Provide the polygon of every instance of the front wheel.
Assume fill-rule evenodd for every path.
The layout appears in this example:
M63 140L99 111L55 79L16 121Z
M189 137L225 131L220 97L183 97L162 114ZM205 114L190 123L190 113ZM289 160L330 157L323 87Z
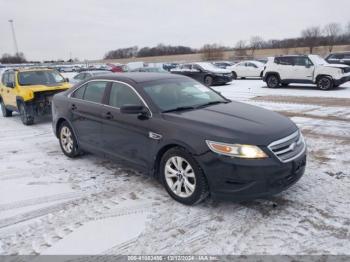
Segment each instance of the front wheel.
M205 199L208 195L208 185L204 174L197 162L189 152L182 148L177 147L171 149L164 154L161 161L160 169L162 182L167 191L172 198L181 203L187 205L194 205L199 203Z
M237 73L233 71L232 74L232 79L235 80L237 79Z
M71 158L78 156L79 152L76 138L75 137L72 129L70 126L67 122L63 122L60 127L59 130L59 140L61 149L63 153L67 156Z
M324 76L325 77L320 77L317 82L317 87L322 90L326 91L332 89L334 85L333 81L330 77Z
M8 117L12 116L12 111L8 110L5 105L3 101L1 100L0 104L3 117Z
M29 112L28 108L25 104L21 102L18 106L19 107L19 111L22 123L25 125L32 125L34 122L34 116Z
M280 81L278 77L279 76L273 75L271 75L267 77L266 82L268 87L271 88L275 88L279 87Z
M207 76L204 78L204 82L206 86L211 86L213 83L213 78L211 76Z

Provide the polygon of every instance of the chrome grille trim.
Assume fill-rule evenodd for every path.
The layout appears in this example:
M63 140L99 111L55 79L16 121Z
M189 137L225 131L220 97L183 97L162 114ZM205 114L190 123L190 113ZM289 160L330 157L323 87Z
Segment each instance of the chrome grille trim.
M273 142L269 145L268 146L269 149L281 162L286 163L291 161L299 157L300 156L305 152L306 148L306 144L302 135L300 131L299 130L286 137L279 140Z

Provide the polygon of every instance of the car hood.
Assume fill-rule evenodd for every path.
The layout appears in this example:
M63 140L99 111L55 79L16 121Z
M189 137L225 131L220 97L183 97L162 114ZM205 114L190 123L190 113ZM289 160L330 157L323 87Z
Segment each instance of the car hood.
M325 64L321 66L327 67L340 68L348 68L349 66L342 64Z
M59 85L37 85L27 86L23 86L23 88L27 88L27 89L32 91L33 92L54 91L52 90L63 90L68 89L72 86L70 84L66 83Z
M277 113L258 107L238 102L231 102L227 104L219 104L195 110L167 113L163 115L164 119L170 122L175 123L193 133L195 133L200 137L201 135L203 139L212 140L219 142L234 143L249 144L265 146L272 142L287 136L295 132L298 128L291 120Z

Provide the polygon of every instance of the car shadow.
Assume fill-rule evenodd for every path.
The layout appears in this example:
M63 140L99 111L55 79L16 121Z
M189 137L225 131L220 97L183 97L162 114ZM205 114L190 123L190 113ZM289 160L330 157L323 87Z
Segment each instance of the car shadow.
M290 85L286 86L281 86L275 89L293 90L316 90L320 91L322 90L318 89L316 85L310 85L306 86L298 85ZM348 88L344 87L340 86L341 87L337 87L330 90L325 91L327 92L336 91L342 91ZM271 89L266 86L262 86L262 88Z

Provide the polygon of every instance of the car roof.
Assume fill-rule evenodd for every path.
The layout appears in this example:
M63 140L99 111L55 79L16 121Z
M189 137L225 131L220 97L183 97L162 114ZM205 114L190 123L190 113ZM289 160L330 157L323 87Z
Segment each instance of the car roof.
M43 68L7 68L6 71L10 71L25 72L29 72L44 71L53 71L57 69Z
M156 73L144 72L133 72L129 73L113 73L106 75L98 76L91 78L94 79L98 79L111 80L122 81L130 84L139 83L149 82L161 80L172 79L187 79L187 77L181 75L173 74Z

